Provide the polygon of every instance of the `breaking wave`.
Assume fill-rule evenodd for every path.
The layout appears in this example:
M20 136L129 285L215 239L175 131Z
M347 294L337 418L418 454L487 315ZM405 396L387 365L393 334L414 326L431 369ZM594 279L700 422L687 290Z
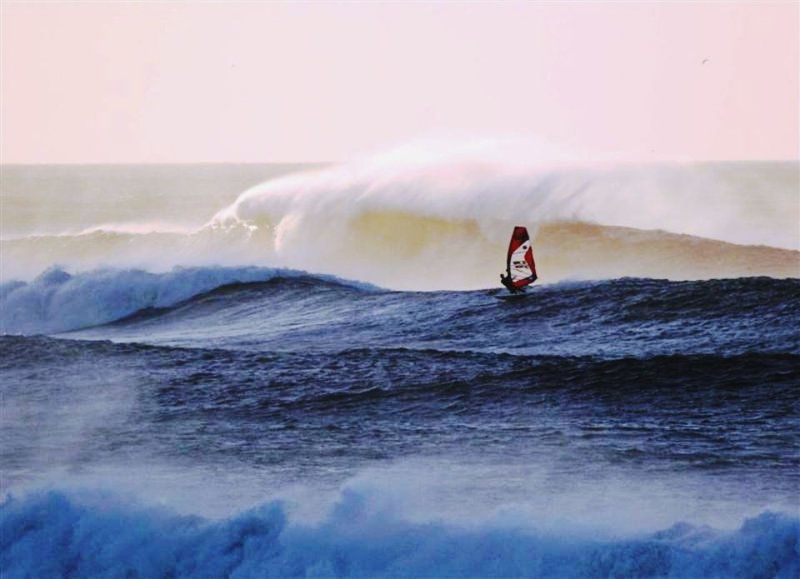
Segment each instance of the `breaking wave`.
M249 324L263 332L263 312L279 310L284 312L283 323L275 323L276 330L286 324L304 326L311 311L335 333L337 320L347 320L351 340L360 335L366 345L376 338L374 331L376 324L365 312L391 305L392 316L386 321L384 337L400 339L391 327L405 324L414 319L415 334L436 341L452 318L467 315L460 328L473 328L489 339L497 322L514 323L519 314L569 327L600 315L607 325L664 322L681 319L686 332L690 322L708 319L741 319L739 332L759 331L759 343L781 345L797 312L793 299L799 283L796 279L745 278L684 282L630 278L608 281L559 283L536 288L536 298L511 309L499 307L502 302L492 297L495 291L418 293L381 292L365 303L363 293L381 289L371 284L294 270L263 267L180 267L164 273L152 273L136 269L103 269L73 274L53 267L30 282L15 281L0 284L0 331L4 334L56 333L102 325L124 319L131 330L137 320L144 322L147 333L157 331L150 320L157 315L160 330L174 329L206 320L203 328L226 328L231 316L239 324ZM546 351L555 347L554 334L540 331L536 335L549 336L542 344ZM593 351L604 341L580 341L581 347ZM759 330L767 323L775 323L768 334ZM699 330L684 339L704 334ZM694 344L703 351L710 345ZM414 316L427 312L420 320Z
M226 285L267 281L276 278L308 276L304 272L255 267L236 268L177 268L168 273L155 274L140 270L99 270L72 275L59 268L51 268L30 282L10 282L0 285L0 304L2 311L0 323L2 333L52 333L108 323L144 310L166 308L203 293ZM331 280L335 278L322 276L316 278ZM351 284L363 287L367 284Z
M314 232L328 220L327 228L351 225L371 216L411 216L449 223L471 223L491 241L494 224L503 223L499 241L506 242L506 224L520 222L530 224L576 222L668 232L718 240L741 245L763 245L787 249L800 249L800 231L791 211L800 208L795 192L800 178L800 166L794 163L729 163L650 166L543 166L537 163L486 161L482 157L458 154L408 158L396 153L318 171L286 176L252 188L216 216L212 223L243 222L273 228L277 247L296 240L297 231Z
M505 523L501 520L466 527L440 522L415 523L403 519L398 513L356 490L345 490L333 510L321 521L312 524L296 522L280 502L269 503L227 520L213 521L129 504L111 495L50 492L29 495L21 499L7 498L0 508L0 563L7 577L46 576L152 576L188 577L201 576L257 577L455 576L464 577L511 576L563 577L796 577L800 572L800 519L793 515L768 512L744 521L739 528L728 532L681 522L660 532L621 537L608 533L589 535L571 530L537 530L536 521Z
M543 280L578 278L605 279L626 276L695 279L760 275L800 276L800 234L794 216L800 207L794 191L798 182L797 167L792 164L761 167L765 180L753 182L753 167L736 165L544 169L524 163L492 163L460 155L397 160L392 155L308 174L285 177L250 189L212 220L210 227L228 231L243 226L279 257L314 271L326 271L402 289L479 288L494 282L495 272L487 264L496 264L504 251L511 226L522 223L531 227Z
M165 271L177 266L262 266L300 269L360 280L396 289L475 289L495 285L511 226L524 223L531 230L542 280L605 279L627 276L668 278L677 280L751 276L800 277L800 230L798 226L800 168L797 163L723 163L654 166L580 167L502 160L480 153L411 154L402 149L385 155L273 179L249 190L194 231L155 226L151 221L137 225L135 214L124 220L127 226L84 227L80 234L24 236L3 240L4 279L30 279L56 263L75 271L107 266Z

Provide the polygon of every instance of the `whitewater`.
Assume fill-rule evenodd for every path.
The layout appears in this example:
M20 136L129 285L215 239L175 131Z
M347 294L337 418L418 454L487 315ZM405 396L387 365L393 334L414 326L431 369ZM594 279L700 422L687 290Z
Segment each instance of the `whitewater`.
M3 166L0 247L0 493L0 566L4 577L170 576L179 577L517 577L796 577L800 572L800 300L800 164L793 162L676 163L653 165L566 161L471 149L422 150L414 146L341 164L209 166ZM508 235L515 224L530 230L540 277L529 298L513 303L497 299Z

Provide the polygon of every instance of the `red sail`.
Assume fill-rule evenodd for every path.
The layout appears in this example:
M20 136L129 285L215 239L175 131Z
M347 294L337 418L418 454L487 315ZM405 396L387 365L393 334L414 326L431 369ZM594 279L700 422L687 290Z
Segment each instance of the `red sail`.
M513 231L508 250L507 259L507 271L513 286L517 288L521 288L534 282L537 278L534 258L529 236L526 228L521 226L516 226Z

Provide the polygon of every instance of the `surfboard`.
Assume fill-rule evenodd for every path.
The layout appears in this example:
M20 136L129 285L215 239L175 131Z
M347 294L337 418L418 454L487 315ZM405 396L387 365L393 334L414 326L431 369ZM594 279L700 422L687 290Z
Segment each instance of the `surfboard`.
M507 277L513 287L520 290L533 283L537 278L536 267L531 242L527 229L522 226L516 226L513 230L507 253L506 266ZM526 295L525 293L510 293L507 297L518 297Z
M499 300L506 301L519 301L524 299L534 294L534 292L524 292L513 294L504 292L505 293L495 294L492 296Z

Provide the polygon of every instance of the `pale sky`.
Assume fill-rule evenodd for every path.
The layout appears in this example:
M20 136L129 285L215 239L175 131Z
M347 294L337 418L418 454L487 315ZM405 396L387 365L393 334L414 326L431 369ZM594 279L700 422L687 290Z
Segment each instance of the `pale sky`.
M5 163L216 162L334 161L417 138L453 135L457 138L532 137L599 155L617 151L634 160L781 159L798 158L800 47L800 9L798 3L475 3L330 3L208 3L190 2L42 3L2 1L0 160Z

